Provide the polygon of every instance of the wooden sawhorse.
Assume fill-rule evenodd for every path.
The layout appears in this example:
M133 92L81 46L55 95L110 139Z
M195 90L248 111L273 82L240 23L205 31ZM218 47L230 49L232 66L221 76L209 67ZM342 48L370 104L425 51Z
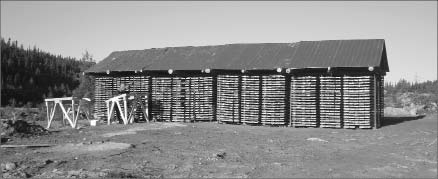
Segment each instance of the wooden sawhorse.
M57 105L58 106L62 109L63 115L67 120L71 126L72 128L76 128L77 120L80 113L80 107L82 99L79 102L79 104L75 110L75 99L77 102L77 97L66 97L62 98L53 98L45 99L46 108L47 110L47 114L48 124L47 129L50 128L51 124L53 120ZM71 108L67 111L62 103L66 101L70 101L71 103ZM49 107L49 103L53 103L51 102L55 103L54 104L52 108ZM86 98L82 98L85 100L90 101L90 99ZM70 111L71 109L71 116L69 115ZM75 111L77 111L76 115Z
M130 124L128 123L133 123L136 110L139 106L142 110L143 115L144 114L145 119L149 122L148 118L149 114L147 107L143 106L141 103L141 95L137 95L129 96L129 98L128 99L126 94L123 94L116 96L109 99L104 102L106 102L107 110L107 117L108 121L107 122L109 126L111 122L111 118L113 115L114 110L118 110L120 117L125 125ZM132 103L130 112L128 114L128 108L127 101L132 99ZM147 96L145 95L146 100L145 102L147 105ZM115 109L116 107L117 105L117 109Z

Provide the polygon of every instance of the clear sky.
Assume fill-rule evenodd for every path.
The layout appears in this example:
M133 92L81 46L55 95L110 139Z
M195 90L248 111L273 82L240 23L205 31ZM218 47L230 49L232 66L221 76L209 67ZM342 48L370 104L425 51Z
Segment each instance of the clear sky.
M51 53L80 58L86 48L97 60L101 60L114 51L180 46L216 45L234 43L265 43L274 42L281 43L314 40L357 39L386 39L390 71L387 75L386 80L395 82L402 78L412 81L416 80L420 81L437 79L437 1L412 2L398 1L374 2L349 2L345 1L329 2L232 2L228 1L220 2L153 2L135 1L131 2L111 1L43 2L23 2L1 1L1 37L15 39L26 47L35 45L41 49Z

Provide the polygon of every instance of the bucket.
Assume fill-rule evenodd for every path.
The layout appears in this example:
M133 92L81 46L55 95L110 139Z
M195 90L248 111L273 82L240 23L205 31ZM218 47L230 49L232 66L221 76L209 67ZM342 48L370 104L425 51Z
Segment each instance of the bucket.
M90 120L90 126L96 126L98 120Z

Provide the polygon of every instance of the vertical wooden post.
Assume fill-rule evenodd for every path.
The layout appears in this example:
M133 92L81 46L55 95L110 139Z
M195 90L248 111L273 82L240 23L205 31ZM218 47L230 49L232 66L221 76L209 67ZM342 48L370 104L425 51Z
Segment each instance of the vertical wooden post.
M53 107L53 108L54 109L50 110L50 117L48 123L48 125L47 130L49 128L54 117L55 111L56 111L56 107L57 103L55 101Z
M316 87L316 127L320 127L320 94L321 96L320 89L320 76L317 76Z
M146 77L148 78L148 102L147 100L148 106L148 110L150 114L148 116L149 119L147 120L152 121L153 119L153 113L152 108L153 102L152 104L153 99L152 92L152 77L150 76Z
M259 75L259 94L258 96L259 100L258 98L259 108L258 123L259 125L262 121L262 105L263 101L262 98L263 92L262 90L263 86L262 79L263 81L262 75Z
M219 122L217 119L217 75L213 75L212 84L212 98L213 102L212 100L213 114L213 120Z
M124 96L123 99L124 109L123 114L124 112L124 118L125 126L128 122L127 116L128 118L127 113L127 107L128 109L127 102L127 96Z
M46 112L47 116L48 122L50 119L49 110L49 106L47 101L45 101L46 108L47 114Z
M74 99L72 99L72 103L71 101L72 105L72 108L71 106L72 112L72 120L76 119L75 118L75 112ZM76 126L74 123L73 125L74 129ZM76 123L74 121L71 122Z
M106 110L107 108L107 125L110 125L110 111L111 109L109 107L109 102L105 102L107 107Z
M286 126L288 123L290 127L291 122L290 119L290 88L291 76L287 74L285 76L285 97L284 102L285 106L285 110L284 114L285 122Z

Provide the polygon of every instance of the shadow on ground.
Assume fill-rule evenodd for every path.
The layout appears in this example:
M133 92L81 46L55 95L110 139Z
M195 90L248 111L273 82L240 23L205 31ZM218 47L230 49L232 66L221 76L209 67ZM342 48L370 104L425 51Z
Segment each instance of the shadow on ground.
M417 120L425 117L425 115L420 115L418 116L399 117L384 117L384 119L385 120L381 121L381 127L390 126L390 125L394 125L408 121L415 120Z

